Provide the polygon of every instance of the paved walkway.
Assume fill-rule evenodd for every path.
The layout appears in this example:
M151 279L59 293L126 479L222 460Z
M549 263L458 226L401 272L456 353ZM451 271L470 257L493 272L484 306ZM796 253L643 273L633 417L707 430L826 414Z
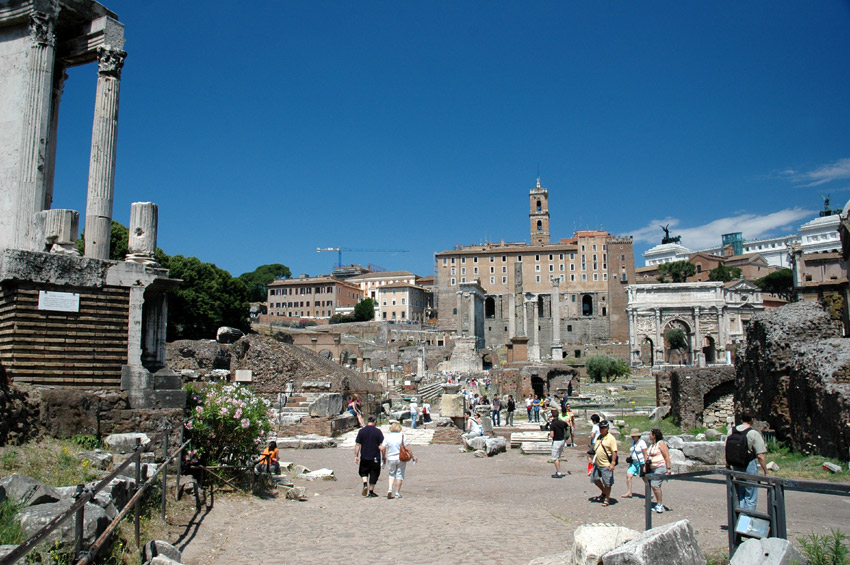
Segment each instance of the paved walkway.
M455 445L414 446L420 463L408 466L402 499L364 498L360 492L360 482L351 449L282 450L281 457L314 469L325 467L334 469L337 481L297 482L307 487L307 502L239 497L219 497L194 538L181 544L186 564L350 563L526 563L535 558L569 550L574 529L582 523L607 522L642 530L644 522L643 498L618 498L625 490L624 465L618 466L614 491L616 502L606 508L588 500L599 492L587 479L583 447L570 448L562 468L572 474L562 479L551 478L554 468L546 456L520 455L518 448L492 458L476 458L470 453L459 453ZM655 526L685 518L692 522L702 549L726 548L725 484L688 483L672 481L664 486L664 501L671 511L653 517ZM850 535L850 499L791 492L787 493L788 531L792 538L815 531L822 534L837 526ZM387 483L385 471L375 492L386 494Z

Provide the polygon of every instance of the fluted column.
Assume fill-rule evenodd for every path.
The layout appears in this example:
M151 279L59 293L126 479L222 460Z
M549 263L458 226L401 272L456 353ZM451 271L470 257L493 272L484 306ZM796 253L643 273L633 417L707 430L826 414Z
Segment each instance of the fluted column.
M114 193L115 159L116 155L120 77L126 52L106 46L98 49L98 61L99 67L92 138L85 227L85 256L99 259L109 259L111 227Z
M460 337L463 335L462 325L462 314L463 310L462 291L457 291L457 313L456 317L457 331L457 336Z
M551 307L553 323L552 342L552 348L553 360L556 360L556 348L558 353L561 352L560 329L560 308L559 285L560 279L556 277L553 280L553 287L551 293Z
M58 68L54 76L54 83L51 104L51 109L48 148L48 157L45 167L46 174L45 185L45 198L43 206L44 209L50 209L53 199L53 195L55 174L56 152L58 136L58 125L59 109L65 83L68 76L63 68Z
M50 118L55 58L55 38L56 8L46 12L33 12L30 16L30 35L32 42L29 54L28 90L23 110L24 114L18 176L18 196L13 223L14 247L21 249L34 249L34 214L43 210L47 199L45 164L49 159L48 142L50 135Z
M127 260L156 266L155 254L157 242L158 214L158 208L156 204L151 202L136 202L131 205Z
M508 340L516 336L516 296L512 293L508 295Z

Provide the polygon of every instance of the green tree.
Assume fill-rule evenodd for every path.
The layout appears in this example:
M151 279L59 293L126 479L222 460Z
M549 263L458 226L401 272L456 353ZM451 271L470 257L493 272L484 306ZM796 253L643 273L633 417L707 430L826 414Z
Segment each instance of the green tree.
M688 278L696 273L696 266L688 261L677 261L675 262L665 263L658 265L658 270L657 281L664 283L668 282L679 283L686 282ZM668 275L671 280L667 280Z
M374 318L374 311L377 301L371 298L366 298L357 304L354 309L354 317L355 321L372 321Z
M286 279L291 277L291 271L286 265L280 264L267 264L256 268L253 272L244 273L238 277L246 286L249 292L249 301L254 302L263 302L267 301L268 293L267 286L277 279Z
M665 335L665 340L667 343L669 348L673 350L683 350L687 348L687 342L685 333L682 329L676 328L668 331Z
M170 277L183 280L178 288L170 291L168 297L168 339L197 339L214 337L218 327L225 325L235 327L247 331L249 327L249 309L248 290L242 281L232 277L230 273L209 263L205 263L194 257L174 256L165 256L161 265L169 270Z
M775 271L753 282L764 292L779 296L791 302L797 301L797 296L794 286L793 273L791 269L786 268Z
M120 261L124 261L129 249L128 245L129 233L128 228L113 220L111 224L110 251L110 259ZM85 232L83 232L77 240L76 245L80 254L83 255L85 250Z
M721 263L719 266L709 272L709 280L714 281L727 282L741 278L741 269L738 267L727 267Z
M589 358L586 364L586 370L590 378L596 382L602 382L603 378L607 382L615 380L620 376L625 376L630 374L630 369L627 363L621 360L616 360L608 356L601 355Z

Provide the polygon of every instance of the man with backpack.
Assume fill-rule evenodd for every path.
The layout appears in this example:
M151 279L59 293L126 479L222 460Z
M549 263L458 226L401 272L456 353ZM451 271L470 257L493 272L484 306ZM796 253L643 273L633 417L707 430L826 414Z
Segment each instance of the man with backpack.
M760 432L752 428L753 416L751 412L745 410L741 416L742 423L734 428L726 441L726 468L734 471L743 472L753 475L758 475L758 467L760 465L766 477L768 473L765 455L767 450L763 437ZM756 510L758 489L754 487L737 487L738 507L745 510Z

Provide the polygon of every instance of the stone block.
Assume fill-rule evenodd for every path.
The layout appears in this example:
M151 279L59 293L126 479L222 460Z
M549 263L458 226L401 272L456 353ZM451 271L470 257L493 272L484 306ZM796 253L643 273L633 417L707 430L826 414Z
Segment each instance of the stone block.
M292 500L301 500L305 499L306 495L306 487L286 487L286 498Z
M833 473L838 473L842 472L842 468L840 466L830 462L825 462L822 464L822 468L829 471Z
M664 406L660 406L655 408L650 415L650 419L654 422L660 422L664 417L668 415L670 411L670 405L666 405Z
M309 481L320 480L327 480L332 481L336 480L334 474L333 470L325 468L317 470L299 474L294 477L297 479L301 479Z
M668 448L682 450L684 447L684 442L681 437L677 436L671 436L665 438ZM646 445L651 445L648 441Z
M134 452L136 445L136 439L140 439L140 444L144 446L150 443L150 438L145 433L125 433L121 434L111 434L104 439L104 442L111 452L122 454L129 454Z
M478 458L483 458L487 457L486 451L484 450L479 449L479 450L474 451L473 455Z
M253 371L249 369L236 369L235 372L235 382L240 383L251 383L253 379Z
M710 441L717 441L722 440L723 434L717 430L708 428L705 433L705 438Z
M486 439L482 436L478 436L467 440L467 443L470 448L474 450L486 450Z
M681 463L685 463L687 458L682 450L670 448L668 451L669 453L670 460L672 464Z
M81 452L77 454L78 458L84 461L89 461L92 467L101 470L108 470L112 468L113 462L113 456L111 453L96 449L97 450Z
M485 450L489 458L490 457L496 455L499 453L506 452L507 448L507 442L506 438L501 436L490 438L485 439Z
M218 328L216 335L216 341L219 343L228 344L235 343L239 339L244 336L244 333L240 330L236 328L225 326L223 326Z
M778 471L780 470L780 466L775 462L773 461L769 461L766 466L768 470L768 471L773 472Z
M161 555L156 557L144 563L144 565L182 565L181 562L173 560L165 556Z
M159 556L163 556L178 562L182 562L182 553L174 546L162 540L153 540L145 544L143 551L143 559L147 561Z
M797 549L788 540L777 538L766 538L762 539L750 538L743 542L737 549L730 561L730 565L749 565L753 564L766 565L789 565L807 562Z
M444 394L441 398L441 403L439 412L441 416L452 418L460 418L464 417L465 407L465 399L463 395L457 394Z
M613 524L597 523L580 525L574 532L574 542L571 563L575 565L596 565L604 554L638 537L640 532Z
M320 417L329 418L337 416L344 410L344 403L342 394L338 393L321 394L314 402L310 404L309 411L310 416L315 417Z
M454 427L455 425L452 419L448 417L441 416L434 420L436 427Z
M58 503L62 497L60 492L56 489L52 487L44 485L33 478L18 474L14 474L0 480L0 485L5 491L6 497L14 503L26 506L42 505L52 503Z
M662 564L691 565L705 565L706 559L699 547L692 527L687 520L682 520L645 531L623 545L618 546L602 555L601 564L606 565L653 565Z
M725 465L725 442L684 442L682 450L688 459L695 460L708 465Z
M20 511L19 516L24 537L29 538L57 516L70 508L73 502L69 500L31 506ZM106 511L95 504L89 503L85 505L85 516L83 532L85 546L91 545L106 528L109 522ZM45 540L48 544L59 543L63 545L74 545L75 520L70 519L65 521L62 525L51 533Z

